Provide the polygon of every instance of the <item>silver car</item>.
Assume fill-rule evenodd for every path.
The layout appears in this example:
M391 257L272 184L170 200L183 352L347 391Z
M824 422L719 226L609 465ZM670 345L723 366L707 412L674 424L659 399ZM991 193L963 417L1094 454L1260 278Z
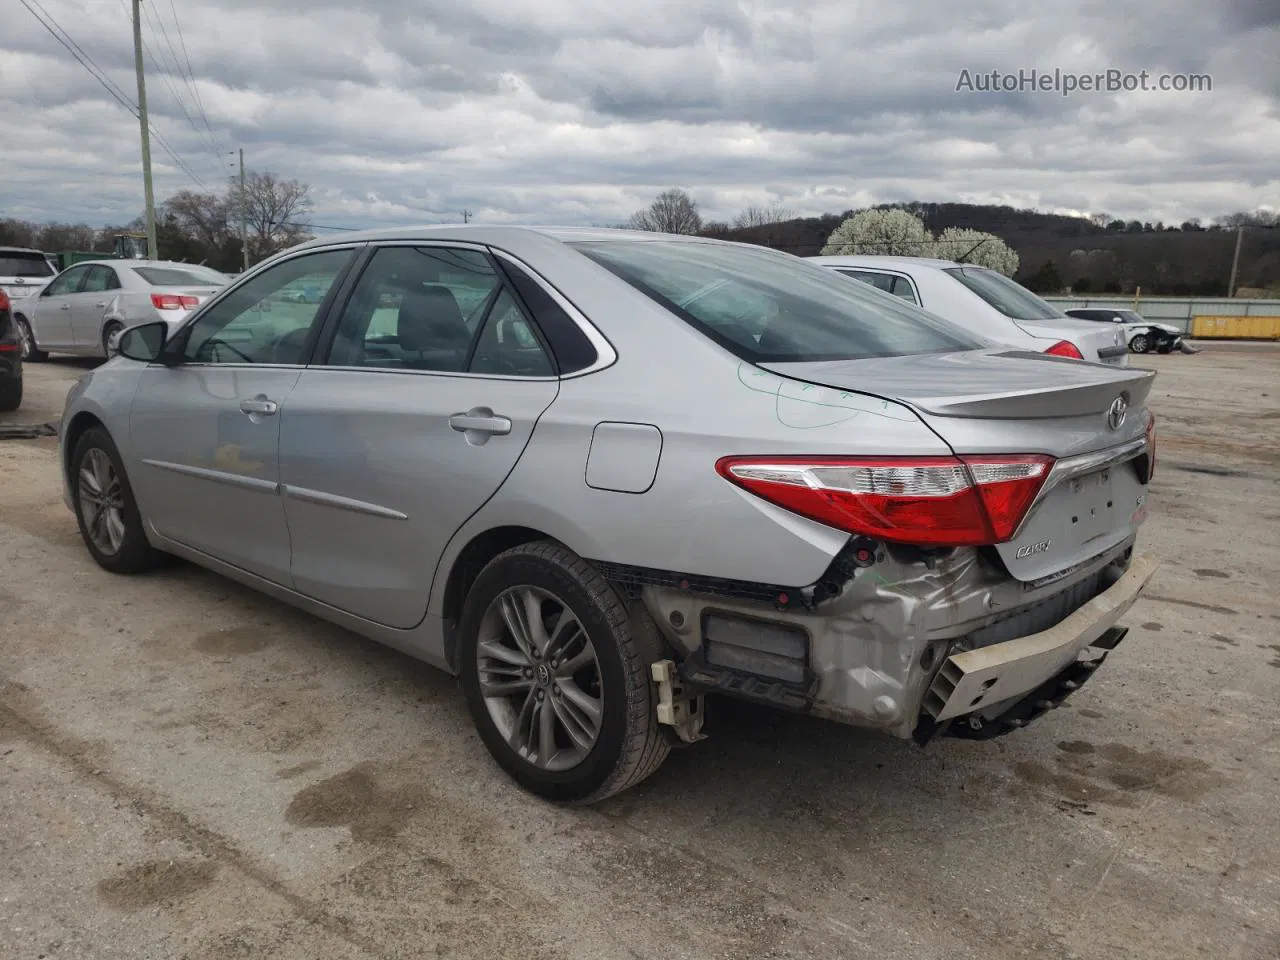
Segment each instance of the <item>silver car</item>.
M527 788L559 801L595 801L637 782L657 769L671 745L701 739L705 693L715 691L924 741L943 734L985 738L1020 728L1078 688L1126 632L1117 624L1155 568L1134 550L1154 463L1154 425L1146 405L1154 375L994 347L923 311L786 254L711 240L605 230L461 226L379 231L304 244L259 265L196 311L180 328L149 322L124 332L117 357L81 379L69 394L59 437L67 498L91 556L106 570L133 574L174 553L458 675L480 735L499 764ZM277 298L276 293L318 287L319 302Z
M813 262L912 302L989 340L1055 355L1128 367L1128 345L1121 334L1070 317L1020 284L989 268L937 259L904 257L840 255L807 258Z
M112 338L126 327L151 320L162 320L175 329L201 304L230 280L219 272L200 265L162 261L113 259L78 263L63 271L32 295L16 303L14 320L22 343L24 361L42 361L50 352L86 356L108 357Z

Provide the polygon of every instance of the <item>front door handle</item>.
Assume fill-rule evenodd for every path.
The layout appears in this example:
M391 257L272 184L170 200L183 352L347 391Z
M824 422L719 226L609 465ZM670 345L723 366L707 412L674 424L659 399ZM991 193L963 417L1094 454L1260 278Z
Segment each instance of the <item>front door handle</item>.
M97 302L96 306L100 308L104 308L109 305L107 301Z
M64 304L59 306L60 311L61 310L70 310L70 305L68 304Z
M275 415L278 411L278 403L269 399L264 395L260 394L254 398L241 400L238 408L255 422L262 417Z
M448 421L452 429L467 435L468 440L487 439L488 436L501 436L509 434L512 428L512 421L508 418L494 413L489 407L476 407L464 413L453 414Z

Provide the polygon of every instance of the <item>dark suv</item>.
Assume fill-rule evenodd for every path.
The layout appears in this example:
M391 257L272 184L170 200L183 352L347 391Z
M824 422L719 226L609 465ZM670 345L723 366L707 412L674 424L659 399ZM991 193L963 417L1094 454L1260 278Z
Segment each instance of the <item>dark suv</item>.
M19 407L22 397L22 344L14 323L10 297L0 288L0 412L11 411Z

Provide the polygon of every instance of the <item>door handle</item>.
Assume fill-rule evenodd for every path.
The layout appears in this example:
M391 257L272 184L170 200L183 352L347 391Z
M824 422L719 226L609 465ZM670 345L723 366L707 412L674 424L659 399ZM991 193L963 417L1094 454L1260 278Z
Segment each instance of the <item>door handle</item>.
M62 310L70 310L70 305L68 304L62 304L64 305L60 305L59 309Z
M243 413L248 414L250 418L276 415L278 411L278 404L263 395L259 395L251 399L240 400L239 408Z
M105 308L108 304L108 302L104 301L96 303L96 306L100 308Z
M452 429L462 433L471 433L500 436L510 434L513 422L508 418L495 414L488 408L481 407L451 416L449 422Z

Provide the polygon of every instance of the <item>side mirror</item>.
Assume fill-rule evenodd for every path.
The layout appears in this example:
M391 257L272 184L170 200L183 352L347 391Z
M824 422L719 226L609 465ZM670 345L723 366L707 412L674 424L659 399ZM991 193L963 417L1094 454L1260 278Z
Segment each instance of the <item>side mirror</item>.
M153 321L128 328L116 336L114 348L120 355L133 360L149 363L159 360L168 335L168 324L163 321ZM112 351L112 345L108 343L108 352Z

